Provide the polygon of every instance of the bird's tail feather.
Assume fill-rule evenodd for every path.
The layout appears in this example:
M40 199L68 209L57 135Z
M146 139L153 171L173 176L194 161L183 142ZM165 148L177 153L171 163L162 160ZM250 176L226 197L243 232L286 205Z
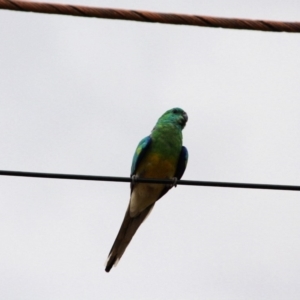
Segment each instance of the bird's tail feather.
M154 206L155 202L149 206L138 215L134 217L130 217L129 206L126 212L120 229L108 256L105 269L106 273L110 271L113 265L116 265L122 256L128 245L139 227L149 214Z

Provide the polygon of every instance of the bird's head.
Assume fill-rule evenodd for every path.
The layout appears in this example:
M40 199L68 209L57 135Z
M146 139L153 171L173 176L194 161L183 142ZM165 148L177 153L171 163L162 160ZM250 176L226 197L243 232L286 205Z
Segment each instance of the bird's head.
M182 130L185 126L187 121L188 121L188 117L186 112L182 109L177 107L175 108L173 108L167 111L159 118L158 123L173 123L180 126Z

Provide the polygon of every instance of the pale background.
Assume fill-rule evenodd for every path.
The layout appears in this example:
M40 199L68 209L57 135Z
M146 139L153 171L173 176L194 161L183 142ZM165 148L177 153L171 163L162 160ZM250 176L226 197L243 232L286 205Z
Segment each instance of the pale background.
M190 117L184 132L184 145L189 149L190 159L183 179L300 185L300 34L255 32L95 19L5 11L0 12L0 169L27 171L119 176L128 176L133 153L138 142L151 131L158 117L168 109L177 106L182 107ZM104 272L104 263L121 223L129 198L129 184L41 179L12 178L1 176L0 184L0 299L17 299L235 299L300 299L300 192L249 190L180 186L167 194L156 206L151 215L140 229L117 266L108 274ZM67 3L99 6L243 18L300 21L300 2L264 0L242 1L71 1Z

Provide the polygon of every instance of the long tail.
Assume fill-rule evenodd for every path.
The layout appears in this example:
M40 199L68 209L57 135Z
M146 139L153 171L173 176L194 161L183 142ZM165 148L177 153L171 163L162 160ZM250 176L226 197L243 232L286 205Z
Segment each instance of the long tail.
M113 265L117 265L118 261L119 261L134 235L139 227L153 208L155 203L149 206L138 215L135 217L130 217L129 210L129 206L125 214L125 216L120 229L117 236L111 249L107 260L106 265L105 271L108 272L110 271Z

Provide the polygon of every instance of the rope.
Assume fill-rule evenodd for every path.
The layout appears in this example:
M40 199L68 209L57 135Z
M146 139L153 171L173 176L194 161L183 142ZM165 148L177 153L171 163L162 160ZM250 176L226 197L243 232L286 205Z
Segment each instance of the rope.
M300 22L286 22L259 20L242 19L232 18L222 18L206 16L192 15L185 14L163 13L135 10L131 10L107 8L103 8L63 4L15 1L7 0L0 0L0 9L29 12L68 15L75 16L125 20L131 21L148 22L160 23L167 24L186 25L208 27L219 27L229 29L239 29L265 31L282 32L300 32Z

